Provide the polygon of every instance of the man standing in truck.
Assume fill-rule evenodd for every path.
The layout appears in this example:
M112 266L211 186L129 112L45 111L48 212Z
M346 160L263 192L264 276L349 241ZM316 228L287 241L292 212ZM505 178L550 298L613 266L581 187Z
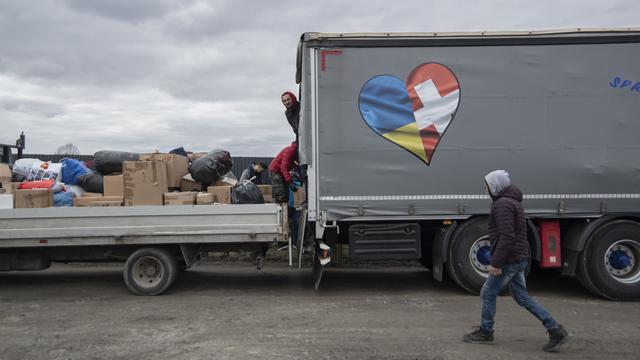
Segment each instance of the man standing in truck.
M495 170L485 176L485 189L493 200L489 220L489 234L491 245L491 263L488 276L481 290L482 307L480 328L463 336L463 341L473 343L493 343L493 330L497 296L507 285L514 300L542 322L549 334L549 342L543 347L543 351L554 352L569 339L569 335L562 325L558 324L548 311L531 298L527 291L525 276L525 271L529 265L530 254L524 210L522 204L523 194L516 186L511 184L509 174L503 170Z
M298 139L298 133L300 108L300 104L297 99L295 95L290 91L285 91L281 96L281 100L286 109L285 114L287 120L296 136L296 143Z

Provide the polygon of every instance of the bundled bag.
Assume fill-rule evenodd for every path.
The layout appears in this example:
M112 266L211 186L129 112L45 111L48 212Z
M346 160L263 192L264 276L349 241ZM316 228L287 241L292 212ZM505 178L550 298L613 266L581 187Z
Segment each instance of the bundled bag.
M238 185L232 192L232 204L264 204L264 198L262 193L258 187L253 182L249 181L244 181L243 184Z
M32 181L26 182L21 183L18 187L20 189L50 189L54 186L55 182L54 180L40 180L36 181Z
M205 156L193 161L190 168L190 172L194 180L195 180L207 186L216 182L224 175L230 171L233 165L230 153L224 150L213 150Z
M12 171L15 174L21 175L25 178L28 176L32 168L39 168L43 162L41 160L33 158L23 158L15 161Z
M124 160L125 161L136 161L140 160L140 155L136 153L125 152L121 151L110 151L106 150L104 151L99 151L94 154L94 164L95 168L100 174L105 175L109 175L115 173L121 173Z
M62 174L61 179L63 183L70 185L78 185L80 182L79 178L84 175L91 171L85 166L83 162L78 160L65 158L61 160L62 166L61 170Z
M102 175L95 173L91 172L86 174L79 177L79 184L84 190L88 192L99 193L104 193L104 180Z
M53 203L54 207L72 207L73 205L73 199L76 195L72 192L66 192L62 191L53 194Z
M58 180L61 176L61 170L62 164L60 163L41 162L40 164L34 163L27 176L25 181L50 180Z

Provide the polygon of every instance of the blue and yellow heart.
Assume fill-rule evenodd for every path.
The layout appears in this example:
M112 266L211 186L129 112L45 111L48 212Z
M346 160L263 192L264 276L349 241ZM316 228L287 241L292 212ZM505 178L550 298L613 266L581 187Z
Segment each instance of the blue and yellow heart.
M370 128L379 135L410 152L429 166L436 148L453 119L458 108L460 97L459 83L453 72L447 67L438 63L425 63L414 68L407 78L406 82L392 75L378 75L368 80L361 89L359 97L359 108L363 119Z

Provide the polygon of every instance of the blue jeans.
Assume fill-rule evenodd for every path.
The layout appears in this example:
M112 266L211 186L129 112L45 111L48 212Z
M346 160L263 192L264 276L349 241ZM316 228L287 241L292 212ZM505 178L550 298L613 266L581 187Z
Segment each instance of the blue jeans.
M538 304L534 299L530 297L527 291L524 272L528 265L528 260L523 261L502 266L502 274L498 276L489 275L481 290L482 307L481 320L481 328L488 331L492 331L494 324L494 319L496 311L496 301L498 295L504 287L508 285L512 296L518 304L526 309L533 315L541 321L547 330L555 329L558 325L556 320L552 318L548 311Z

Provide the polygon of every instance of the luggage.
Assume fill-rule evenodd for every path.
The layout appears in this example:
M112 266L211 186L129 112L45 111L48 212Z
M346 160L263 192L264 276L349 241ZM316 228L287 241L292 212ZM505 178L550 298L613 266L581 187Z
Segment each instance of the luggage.
M99 151L94 154L94 164L95 168L100 174L105 175L109 175L115 173L122 173L122 166L124 161L137 161L140 159L140 155L136 153L125 152L121 151L111 151L105 150L103 151Z
M79 185L81 176L86 174L91 171L85 166L83 162L73 159L66 158L61 160L62 166L61 174L61 178L62 182L68 185Z
M53 194L53 206L56 207L72 207L73 205L73 199L75 196L73 192L66 192L62 191Z
M102 175L95 173L91 172L83 175L79 178L80 182L79 184L85 191L95 193L104 193L104 180Z
M232 191L232 204L264 204L264 199L263 194L256 184L250 181L246 181L242 184L240 184Z
M231 156L229 152L224 150L213 150L205 156L193 161L190 168L190 172L194 180L198 181L206 186L216 183L220 178L231 170L233 164Z

